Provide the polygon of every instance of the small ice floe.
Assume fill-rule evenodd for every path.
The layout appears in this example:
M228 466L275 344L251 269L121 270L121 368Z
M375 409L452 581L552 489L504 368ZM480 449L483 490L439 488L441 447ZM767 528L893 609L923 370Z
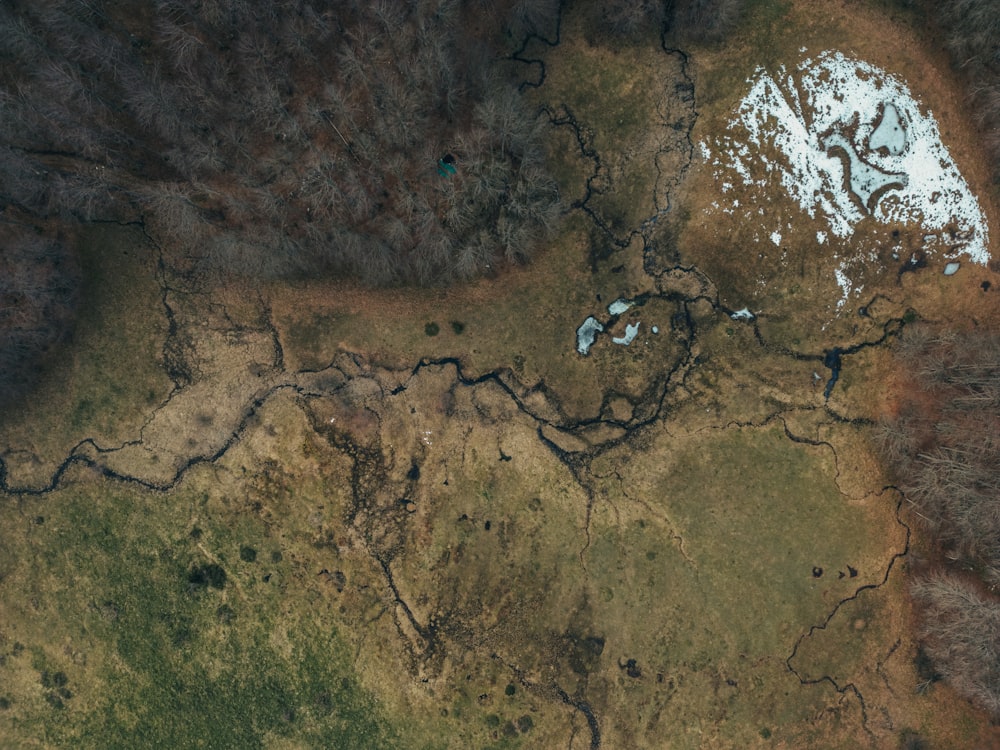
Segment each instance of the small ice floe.
M604 331L604 326L592 316L589 316L577 330L577 349L580 354L587 355L596 338L597 333Z
M613 343L621 345L629 345L635 338L639 330L640 322L626 325L625 335L620 337L613 337Z
M619 298L608 306L608 312L612 315L619 315L623 313L633 306L634 302Z
M730 316L732 320L739 320L750 321L755 319L755 315L746 307L733 312Z
M960 262L949 262L944 269L944 275L949 276L953 275L959 270L960 266Z

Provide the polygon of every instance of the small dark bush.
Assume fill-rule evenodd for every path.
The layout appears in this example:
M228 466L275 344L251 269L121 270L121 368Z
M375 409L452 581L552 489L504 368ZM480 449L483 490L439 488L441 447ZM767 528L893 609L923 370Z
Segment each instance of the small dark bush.
M224 569L216 563L209 563L192 568L188 574L188 581L191 586L195 588L204 588L209 587L220 590L224 588L227 580L227 575Z
M257 557L257 551L253 547L247 546L241 546L240 551L240 559L245 562L251 563L256 561Z

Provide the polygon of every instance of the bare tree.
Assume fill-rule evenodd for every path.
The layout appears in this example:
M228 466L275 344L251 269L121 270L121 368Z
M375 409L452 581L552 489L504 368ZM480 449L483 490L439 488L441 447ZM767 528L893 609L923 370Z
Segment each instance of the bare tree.
M995 646L1000 640L1000 601L968 580L957 576L938 573L919 579L912 586L913 595L922 608L920 628L924 649L940 673L956 690L988 711L995 717L1000 717L1000 653Z

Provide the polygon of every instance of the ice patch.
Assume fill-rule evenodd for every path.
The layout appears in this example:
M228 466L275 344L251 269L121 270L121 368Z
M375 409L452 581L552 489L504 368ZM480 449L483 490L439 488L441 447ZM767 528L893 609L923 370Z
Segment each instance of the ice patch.
M612 315L619 315L623 313L633 306L634 302L629 301L622 299L618 299L608 306L608 312Z
M818 244L824 244L827 239L827 233L824 231L817 231L816 237Z
M960 267L960 262L949 262L945 267L943 272L945 276L950 276L956 274Z
M597 333L604 331L604 326L592 316L589 316L577 330L577 350L580 354L587 355L596 338Z
M873 151L884 149L893 156L901 155L906 148L906 133L895 105L886 104L880 121L869 137L868 147Z
M626 325L625 335L620 337L613 337L612 339L613 343L621 345L629 345L635 338L639 329L639 322Z
M730 315L731 319L736 320L742 320L749 321L754 320L755 316L747 307L742 308L742 309L735 311Z
M781 233L776 230L771 233L770 238L773 244L780 247L782 237Z

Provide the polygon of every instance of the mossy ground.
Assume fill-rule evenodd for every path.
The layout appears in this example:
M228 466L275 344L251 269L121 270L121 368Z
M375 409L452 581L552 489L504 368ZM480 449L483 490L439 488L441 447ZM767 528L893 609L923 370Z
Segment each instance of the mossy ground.
M652 241L708 274L647 275L641 237L616 246L577 209L532 266L445 290L375 291L322 282L169 293L183 345L170 350L193 379L171 398L163 343L175 346L154 254L89 254L90 290L66 366L40 385L39 397L3 422L3 453L11 486L43 487L67 451L86 437L107 448L143 439L112 454L89 451L44 494L8 493L0 510L0 736L12 746L73 747L581 747L594 741L582 704L596 717L602 747L896 747L910 729L940 747L990 746L997 731L939 683L920 693L906 583L907 518L869 450L871 423L887 405L892 366L887 343L851 355L828 402L821 354L830 342L875 336L867 318L838 323L837 337L811 328L812 291L778 286L782 315L754 327L730 319L718 305L752 269L708 243L700 218L712 186L695 172L671 227L677 248L655 229ZM657 99L638 95L669 59L656 40L618 51L567 24L538 102L571 108L606 163L622 168L592 207L628 227L658 212L664 172L641 158L615 161L617 148L649 149L641 109ZM727 47L692 52L701 136L722 125L753 65L780 61L803 43L853 47L909 78L939 68L904 45L879 53L862 23L845 24L832 5L759 1ZM911 309L928 318L995 320L995 304L974 278L907 275L880 317ZM602 338L586 358L575 353L575 327L617 297L650 296L616 323L642 320L642 334L627 349ZM581 198L593 165L558 126L552 141L568 155L560 177L564 195ZM101 247L142 247L133 229L95 229ZM600 71L592 88L581 75Z

